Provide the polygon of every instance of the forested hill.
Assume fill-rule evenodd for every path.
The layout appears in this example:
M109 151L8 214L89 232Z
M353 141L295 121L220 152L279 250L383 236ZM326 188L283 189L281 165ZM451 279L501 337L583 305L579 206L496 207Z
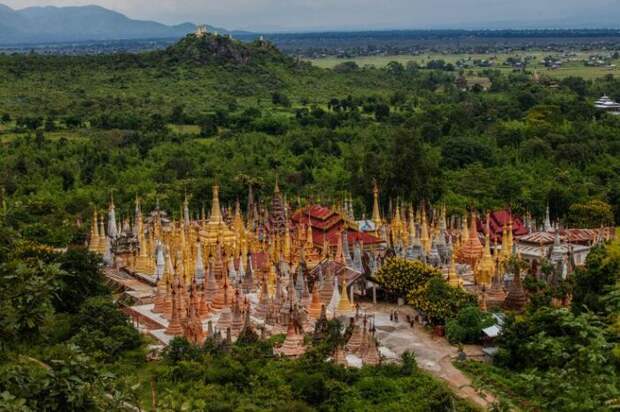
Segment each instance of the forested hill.
M300 63L293 58L283 53L270 42L258 39L251 42L245 42L235 39L231 36L210 33L200 36L190 33L165 49L135 53L124 53L93 55L50 55L31 53L22 55L18 54L7 55L0 53L0 65L11 72L24 74L32 72L44 72L52 70L66 71L67 68L119 70L131 68L168 67L183 65L191 67L207 66L220 66L227 65L229 69L241 69L272 64L285 67L300 66L310 67L308 63Z
M229 36L223 36L209 33L199 37L194 34L189 34L175 44L162 51L156 51L144 54L144 58L164 61L169 63L218 64L246 65L268 63L285 63L290 64L294 62L292 58L285 55L270 43L262 40L257 40L251 43L245 43L235 40Z

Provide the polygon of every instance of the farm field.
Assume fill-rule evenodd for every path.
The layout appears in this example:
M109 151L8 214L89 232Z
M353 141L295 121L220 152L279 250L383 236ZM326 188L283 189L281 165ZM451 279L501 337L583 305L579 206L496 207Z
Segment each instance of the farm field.
M549 69L544 66L543 61L546 56L560 56L556 54L539 51L532 51L530 52L474 54L424 53L415 55L411 54L396 55L366 56L350 58L332 57L317 58L309 60L313 65L323 68L332 68L345 61L355 61L360 67L369 66L381 68L394 61L404 64L413 61L422 66L433 60L442 60L448 63L454 64L459 61L466 60L472 61L479 60L494 60L499 63L494 67L504 72L515 70L505 63L510 57L517 58L531 57L532 61L528 66L529 70L537 69L542 74L559 79L571 76L580 76L587 80L603 77L608 74L615 74L618 70L605 67L588 67L582 63L591 55L610 53L606 51L577 52L573 55L558 69ZM486 69L483 67L473 67L465 70L480 71ZM618 66L620 59L616 59L611 62Z

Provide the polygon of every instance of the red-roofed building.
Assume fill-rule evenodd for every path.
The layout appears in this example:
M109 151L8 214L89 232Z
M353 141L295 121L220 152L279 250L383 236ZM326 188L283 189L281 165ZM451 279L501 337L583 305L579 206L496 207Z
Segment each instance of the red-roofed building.
M512 219L512 227L513 237L515 238L526 235L530 232L525 226L522 219L520 217L513 214L507 209L502 209L504 210L495 211L489 214L489 219L490 237L491 243L497 242L500 245L502 241L503 227L508 225ZM486 216L479 216L477 220L477 228L478 232L484 235L486 231Z
M313 242L317 248L321 248L326 240L330 247L337 246L340 234L346 226L348 242L352 246L357 242L363 244L365 249L371 249L386 245L383 240L369 233L359 231L355 223L346 221L341 214L321 205L311 205L294 212L291 218L292 223L297 229L306 228L309 221L312 228L313 238Z
M596 242L599 238L608 239L613 238L613 228L604 228L600 229L559 229L561 241L566 243L586 245L588 246ZM537 245L541 244L546 245L552 244L555 239L555 230L549 230L551 231L534 232L519 238L519 241L523 243L528 243Z

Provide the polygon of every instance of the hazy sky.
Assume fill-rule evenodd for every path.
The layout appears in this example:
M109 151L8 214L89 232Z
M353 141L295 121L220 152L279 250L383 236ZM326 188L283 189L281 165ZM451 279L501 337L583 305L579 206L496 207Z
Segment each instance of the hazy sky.
M178 23L187 21L210 24L231 29L242 29L265 30L326 29L424 28L440 25L464 25L482 22L553 20L598 14L613 10L617 13L620 8L620 0L0 0L12 8L20 8L36 5L80 5L95 4L122 12L130 17L140 19L151 19L167 23Z

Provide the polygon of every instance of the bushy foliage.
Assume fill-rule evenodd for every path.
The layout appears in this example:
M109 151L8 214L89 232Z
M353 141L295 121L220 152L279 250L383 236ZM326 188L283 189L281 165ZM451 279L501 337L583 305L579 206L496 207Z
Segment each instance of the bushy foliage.
M0 252L0 333L2 337L0 341L0 351L24 342L35 343L41 338L41 331L54 312L53 307L53 302L58 290L57 280L65 274L54 260L55 254L50 253L36 245L25 241L16 233L9 230L0 221L0 232L9 235L3 243L4 248Z
M32 411L83 410L115 410L112 405L117 399L115 393L122 400L125 390L118 392L113 387L117 382L112 373L102 370L102 361L117 361L124 353L139 346L141 342L138 332L128 323L127 319L112 302L110 293L101 274L99 257L82 248L70 248L66 251L58 251L22 239L18 232L6 239L7 249L0 248L0 385L0 410ZM0 221L0 233L11 233Z
M609 204L600 200L593 200L587 203L575 203L570 206L568 211L567 218L568 223L574 227L587 228L596 228L613 226L614 221L613 210Z
M104 276L102 270L100 256L87 250L87 248L79 246L70 246L66 252L58 254L55 260L59 265L62 272L56 281L57 288L57 292L54 296L53 303L55 310L60 312L75 313L83 309L83 303L91 296L109 295L110 291L105 284Z
M22 357L17 361L0 366L0 390L11 403L20 402L25 411L93 410L97 408L100 399L104 394L101 379L92 362L88 357L71 347L53 348L40 359ZM0 410L5 405L0 397Z
M376 273L375 278L386 290L399 296L406 297L408 303L425 314L433 324L444 324L449 319L454 317L461 308L476 302L475 297L460 289L450 287L437 269L420 261L393 257L387 259Z
M382 205L397 197L406 202L442 202L459 213L467 206L488 209L511 205L516 212L530 211L540 221L548 203L553 218L565 218L571 223L593 225L609 221L609 210L590 202L595 198L611 206L615 218L620 216L620 179L618 175L618 119L595 112L586 100L619 90L620 79L607 78L586 83L585 96L574 80L557 89L532 83L527 75L481 72L493 85L487 93L462 92L454 86L454 73L429 69L418 70L392 63L386 69L360 68L344 73L313 68L279 55L268 45L246 45L210 37L200 41L188 38L169 50L142 55L91 57L0 56L0 84L5 92L0 102L9 119L21 119L3 126L0 182L8 196L7 222L29 238L61 247L85 235L75 217L89 218L92 204L102 207L108 194L101 187L116 188L120 213L128 214L132 198L137 194L145 197L145 207L152 207L159 196L163 208L177 211L181 185L193 193L190 208L196 209L209 202L208 186L216 179L221 183L223 202L247 197L247 183L240 176L260 176L254 188L268 197L277 173L285 191L305 195L321 193L321 197L337 197L344 190L353 192L357 214L369 210L369 192L373 178L380 184ZM55 130L45 130L46 119L54 119ZM33 87L39 84L55 85L47 88ZM240 58L241 64L225 64Z
M551 368L572 368L583 373L608 364L607 352L609 348L601 321L592 315L584 313L576 316L566 309L556 309L544 307L522 319L508 318L499 342L501 349L497 358L498 364L508 366L514 369L538 368L544 370Z
M127 318L113 303L109 297L94 297L85 301L76 317L76 326L79 325L79 330L71 340L95 359L111 361L117 358L120 353L138 348L141 343L138 331L130 324Z
M469 406L457 400L441 385L417 369L414 356L409 353L404 354L402 365L389 365L356 369L346 369L326 361L327 355L319 355L314 351L297 360L278 360L273 355L273 346L264 341L250 344L237 342L230 347L207 345L202 348L190 345L186 340L177 338L173 340L165 358L168 366L157 371L157 383L161 393L159 406L164 409L183 404L196 408L215 407L226 409L245 409L251 405L252 410L382 410L471 410Z
M406 296L412 291L418 289L427 283L431 278L441 276L440 272L431 266L427 265L420 261L414 260L414 261L396 257L386 259L386 260L374 276L381 286L387 290L400 296Z
M415 289L410 291L407 296L407 301L414 307L424 313L432 324L443 325L450 319L456 316L463 307L477 304L476 297L460 288L450 287L442 277L432 277L427 282Z
M60 272L56 265L47 265L39 261L30 263L19 261L12 261L0 264L0 330L2 337L0 341L0 349L20 343L35 342L40 338L40 333L44 323L53 314L52 303L52 298L54 291L54 277Z
M586 265L577 275L576 302L572 309L557 309L542 305L530 308L523 316L507 318L503 326L503 330L497 341L499 348L494 367L487 367L470 363L463 365L482 385L489 385L516 406L527 409L570 411L588 411L613 410L620 396L620 381L618 357L618 316L619 311L617 286L613 283L617 277L618 243L614 242L609 245L593 249Z
M481 311L478 306L465 306L460 309L454 318L446 321L446 336L451 343L474 344L479 343L482 335L482 329L490 326L494 324L494 320L491 314Z
M574 315L566 309L542 308L523 319L509 319L499 340L500 349L495 362L500 367L490 372L486 371L478 377L484 380L494 379L493 372L505 377L504 390L534 406L547 410L569 411L573 410L588 411L605 410L613 400L620 396L620 383L615 365L611 361L611 346L606 337L606 333L600 321L590 314Z
M573 301L573 308L576 312L589 311L600 314L604 316L610 313L605 302L605 295L610 292L613 286L620 282L620 243L615 242L605 247L597 247L592 249L588 255L585 267L577 269L574 278L575 283Z

